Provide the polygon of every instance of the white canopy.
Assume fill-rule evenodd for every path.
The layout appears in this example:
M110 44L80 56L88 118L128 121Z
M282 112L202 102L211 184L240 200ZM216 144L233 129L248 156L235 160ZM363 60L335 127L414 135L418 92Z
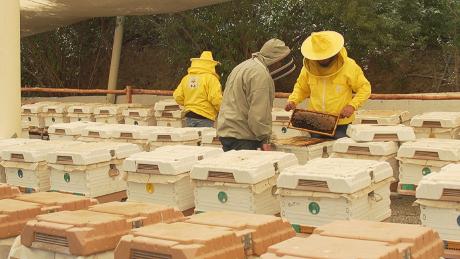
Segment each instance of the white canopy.
M229 1L227 0L20 0L21 8L21 36L27 36L55 29L59 27L95 17L106 17L136 15L146 15L166 13L172 13L219 3Z

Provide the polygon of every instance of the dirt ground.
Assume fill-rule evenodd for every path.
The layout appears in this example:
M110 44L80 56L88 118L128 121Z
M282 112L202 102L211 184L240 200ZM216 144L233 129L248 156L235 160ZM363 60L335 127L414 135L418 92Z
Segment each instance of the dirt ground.
M392 216L386 221L396 223L413 224L421 224L420 217L420 210L419 206L414 206L415 197L411 196L407 196L395 194L392 194L391 198L392 204L391 202Z

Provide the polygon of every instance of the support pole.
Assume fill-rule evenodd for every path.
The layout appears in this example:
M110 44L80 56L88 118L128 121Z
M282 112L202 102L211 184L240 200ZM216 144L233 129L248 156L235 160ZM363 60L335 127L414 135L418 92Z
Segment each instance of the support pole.
M3 0L1 4L0 13L0 30L3 34L0 38L0 138L18 137L21 136L21 77L20 54L20 0Z
M124 25L124 16L117 16L116 19L116 25L114 35L112 54L110 70L109 78L108 83L108 90L116 90L117 86L118 77L120 60L121 54L123 37ZM107 97L107 103L115 103L116 101L115 95L109 94Z

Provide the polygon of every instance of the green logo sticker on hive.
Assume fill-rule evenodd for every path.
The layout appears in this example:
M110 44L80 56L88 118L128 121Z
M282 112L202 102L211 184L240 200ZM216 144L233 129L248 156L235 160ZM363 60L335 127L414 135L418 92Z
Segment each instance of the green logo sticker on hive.
M457 223L459 227L460 225L460 214L457 218Z
M23 178L23 172L20 168L17 173L17 174L19 178Z
M65 183L66 181L67 183L70 182L70 174L69 173L65 173L64 176Z
M315 215L319 214L320 210L320 208L319 204L315 202L311 202L308 206L308 209L311 214Z
M425 176L431 173L432 172L430 168L428 167L426 167L422 169L422 175Z
M228 197L226 193L221 191L221 192L218 193L218 200L222 203L226 203L228 201Z
M151 194L152 193L154 192L154 185L151 183L147 183L145 189L146 187L146 191Z
M287 128L285 127L282 128L282 133L287 133Z

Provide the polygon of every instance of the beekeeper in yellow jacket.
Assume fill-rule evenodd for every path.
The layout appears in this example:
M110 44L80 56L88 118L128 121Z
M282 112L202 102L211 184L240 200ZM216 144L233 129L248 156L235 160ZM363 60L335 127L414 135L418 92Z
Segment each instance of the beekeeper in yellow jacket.
M215 67L221 63L214 60L211 51L204 51L199 58L192 58L190 67L188 70L188 74L183 78L173 94L174 98L178 104L185 107L186 127L213 127L217 115L219 111L222 99L222 94L221 85Z
M304 57L303 66L292 93L285 108L287 111L295 109L297 105L309 97L310 101L307 109L315 111L337 115L340 115L339 125L336 131L335 139L345 137L347 128L354 118L354 113L369 97L371 93L371 86L358 64L352 59L347 56L347 52L344 46L344 39L342 35L333 31L313 32L302 44L301 51ZM311 137L321 137L316 134Z

